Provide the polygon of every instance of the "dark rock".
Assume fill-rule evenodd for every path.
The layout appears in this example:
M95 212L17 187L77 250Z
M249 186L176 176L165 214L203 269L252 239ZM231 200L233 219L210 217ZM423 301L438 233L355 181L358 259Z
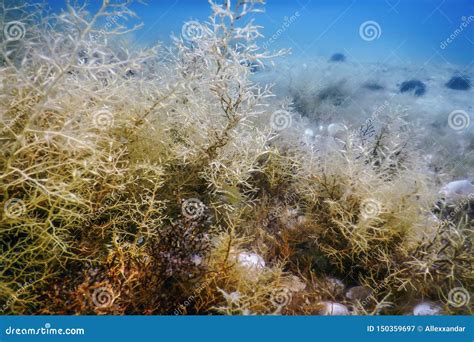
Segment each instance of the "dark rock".
M356 286L349 289L346 294L346 297L352 300L357 300L361 301L365 300L372 294L371 290L365 287L361 286Z
M454 90L468 90L471 88L471 84L469 78L466 76L454 76L444 85L448 88Z
M255 73L260 71L262 70L262 66L258 63L254 61L243 61L245 62L241 62L241 64L247 66L250 70L251 73Z
M332 62L345 62L346 58L346 56L344 54L340 53L336 53L332 55L329 61Z
M402 83L400 87L400 92L402 93L409 92L414 93L415 96L421 96L425 94L426 92L426 85L422 82L418 80L410 80Z
M324 101L328 101L334 105L335 106L339 106L343 103L347 96L347 94L342 90L340 86L331 86L324 89L319 92L318 96L319 100Z
M362 86L366 89L373 91L380 91L385 89L386 88L374 82L369 82L365 84Z

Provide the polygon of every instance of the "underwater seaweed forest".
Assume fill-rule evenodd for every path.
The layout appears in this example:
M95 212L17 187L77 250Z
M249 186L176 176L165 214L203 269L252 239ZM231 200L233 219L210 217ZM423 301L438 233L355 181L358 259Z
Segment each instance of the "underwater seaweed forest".
M474 311L474 245L474 131L470 121L473 111L474 6L462 7L463 0L449 0L450 5L462 10L465 17L453 19L454 30L438 43L448 52L464 42L469 47L452 64L436 58L430 63L361 60L355 48L321 48L319 55L308 50L306 60L297 60L287 35L302 21L327 20L317 10L318 0L306 7L298 1L267 30L264 25L278 0L220 0L200 1L200 11L206 10L206 18L196 20L192 12L166 40L140 45L132 38L148 28L139 15L148 5L134 0L64 1L59 8L43 2L0 0L0 306L2 315L472 315ZM347 44L375 44L391 31L368 12L347 38ZM147 30L160 30L160 21Z

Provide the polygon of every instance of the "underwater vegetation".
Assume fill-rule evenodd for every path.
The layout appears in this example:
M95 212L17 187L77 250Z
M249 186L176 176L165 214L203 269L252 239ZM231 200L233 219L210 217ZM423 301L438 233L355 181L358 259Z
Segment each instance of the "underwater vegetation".
M406 120L400 110L386 105L377 116L356 125L333 123L321 126L318 131L306 128L309 114L323 102L341 106L346 94L333 84L314 92L298 89L293 98L276 96L271 85L254 79L270 60L277 63L287 51L270 52L259 48L259 26L245 19L261 10L262 0L210 2L211 14L207 22L185 22L182 36L174 37L172 47L130 48L129 42L119 39L140 26L129 28L124 23L135 16L129 1L111 2L104 0L96 13L90 13L86 6L68 5L66 12L51 15L36 4L21 4L6 8L1 18L5 33L0 44L0 145L0 305L3 314L43 314L302 315L473 314L471 295L474 291L472 210L473 182L449 183L442 189L425 154L410 137L419 132L414 123ZM423 95L426 86L420 81L403 82L400 91Z

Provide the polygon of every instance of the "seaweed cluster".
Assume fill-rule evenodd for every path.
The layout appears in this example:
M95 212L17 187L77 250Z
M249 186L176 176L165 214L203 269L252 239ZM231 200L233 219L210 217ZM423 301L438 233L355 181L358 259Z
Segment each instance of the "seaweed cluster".
M14 23L21 34L4 38L0 44L0 78L4 85L0 102L0 187L0 302L3 314L408 314L418 302L441 307L437 312L452 314L473 314L469 295L474 290L471 222L461 209L453 216L440 209L433 218L437 194L418 150L409 143L410 125L391 112L380 116L379 130L335 128L315 146L314 141L302 140L302 122L290 101L273 97L271 86L254 82L251 74L267 60L283 55L285 51L269 53L258 48L259 29L245 16L259 11L262 1L210 2L212 13L207 22L187 22L169 50L159 46L130 50L120 38L131 30L122 24L134 16L129 1L111 3L105 0L97 13L89 13L86 8L69 5L63 14L49 14L36 5L22 4L5 9L2 26Z

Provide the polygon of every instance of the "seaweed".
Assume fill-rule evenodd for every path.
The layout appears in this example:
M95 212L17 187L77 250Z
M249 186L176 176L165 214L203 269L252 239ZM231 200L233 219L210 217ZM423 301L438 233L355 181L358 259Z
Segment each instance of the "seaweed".
M194 25L187 36L174 37L172 48L153 47L131 51L119 37L133 30L122 25L124 20L135 16L128 0L112 4L105 0L95 14L71 5L60 15L48 14L39 7L13 7L16 21L28 21L26 33L19 39L0 42L1 78L9 84L1 99L1 140L0 297L3 313L12 314L340 314L402 314L408 305L424 299L443 303L443 311L453 314L473 313L469 303L453 303L453 290L473 291L471 224L462 213L452 221L430 219L437 195L418 150L410 140L410 125L394 113L374 131L371 120L366 131L343 129L336 136L322 136L317 151L301 144L301 120L290 101L276 99L270 85L257 83L251 77L257 66L286 52L262 53L256 42L261 33L246 16L259 11L263 1L211 2L211 16L207 22L188 22L184 26ZM115 17L107 31L100 28L105 19ZM339 98L339 91L329 90L326 99Z

